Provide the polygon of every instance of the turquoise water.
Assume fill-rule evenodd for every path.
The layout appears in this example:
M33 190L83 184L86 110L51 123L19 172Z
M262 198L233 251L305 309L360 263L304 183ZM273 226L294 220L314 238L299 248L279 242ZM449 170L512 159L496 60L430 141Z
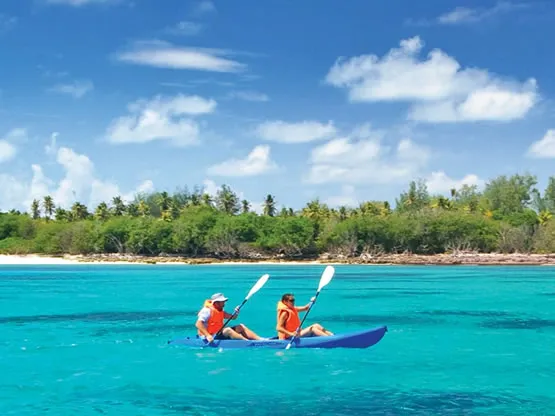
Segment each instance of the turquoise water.
M230 297L230 308L240 303L254 282L264 273L270 273L270 281L242 308L240 321L262 335L274 336L276 302L284 291L293 291L301 305L314 295L323 266L78 266L0 266L0 415L9 415L239 415L356 415L555 415L555 269L548 267L461 267L337 266L334 279L322 292L307 321L321 323L336 333L384 324L390 329L381 342L368 350L290 350L284 353L268 350L207 351L168 346L166 340L192 333L195 315L205 298L220 290Z

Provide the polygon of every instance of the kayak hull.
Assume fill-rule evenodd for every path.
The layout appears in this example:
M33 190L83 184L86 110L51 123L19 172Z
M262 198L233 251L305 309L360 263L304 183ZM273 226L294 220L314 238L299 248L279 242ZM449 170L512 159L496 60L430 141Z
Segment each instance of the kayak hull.
M378 343L385 335L387 331L387 326L380 326L374 328L329 336L297 338L292 343L291 348L321 348L325 349L338 348L356 348L361 349L370 347ZM256 348L277 349L285 349L290 340L280 340L276 338L265 340L214 340L211 344L201 338L195 336L193 337L184 337L168 341L168 344L173 345L183 346L191 348L211 348L234 349Z

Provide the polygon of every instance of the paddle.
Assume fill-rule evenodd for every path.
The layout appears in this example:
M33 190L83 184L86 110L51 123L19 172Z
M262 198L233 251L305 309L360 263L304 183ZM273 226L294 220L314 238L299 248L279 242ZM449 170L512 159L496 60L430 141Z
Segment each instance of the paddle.
M319 295L322 288L326 286L332 279L336 270L331 266L327 266L321 276L320 281L317 292L315 296L313 302L311 299L310 305L308 309L294 335L285 349L289 350L294 340L299 334L301 330L303 324L311 309Z
M227 320L219 331L214 335L214 339L221 334L223 330L235 315L237 315L243 306L249 299L253 295L262 288L262 287L267 281L269 277L269 274L265 274L261 276L254 286L250 290L240 306L236 307L232 316Z

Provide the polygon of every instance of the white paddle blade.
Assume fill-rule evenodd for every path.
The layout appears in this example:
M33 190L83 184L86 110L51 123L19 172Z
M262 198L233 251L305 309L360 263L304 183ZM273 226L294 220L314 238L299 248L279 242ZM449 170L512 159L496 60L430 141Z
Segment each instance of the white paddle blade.
M318 289L318 292L331 281L334 275L335 271L334 267L332 266L327 266L323 273L321 277L320 282Z
M262 288L267 281L269 277L269 274L264 274L251 289L248 294L246 298L247 300L261 288Z

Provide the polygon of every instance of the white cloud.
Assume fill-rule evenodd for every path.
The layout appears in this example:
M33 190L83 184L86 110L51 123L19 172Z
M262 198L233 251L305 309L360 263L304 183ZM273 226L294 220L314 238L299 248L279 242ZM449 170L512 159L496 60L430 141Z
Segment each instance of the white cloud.
M198 35L202 31L203 25L199 23L188 21L182 21L178 23L173 27L168 29L167 32L171 34L185 36L193 36Z
M200 48L190 48L174 46L166 42L156 41L150 42L138 42L128 51L119 53L116 58L122 62L162 68L209 71L231 73L240 72L246 69L246 65L224 57L225 55L229 55L229 51L224 51L216 49Z
M14 128L7 133L4 137L0 137L0 164L12 160L16 156L17 152L17 147L12 142L19 142L27 140L27 130L20 128Z
M528 156L536 158L555 158L555 129L549 129L543 137L543 138L535 142L529 147L528 152Z
M328 206L333 207L339 207L343 206L350 207L355 207L359 205L359 201L357 199L355 195L355 188L351 185L344 185L342 188L342 192L340 195L332 196L328 198L324 201Z
M201 0L195 7L193 11L194 15L198 16L211 13L216 12L216 8L213 2L209 0Z
M464 7L458 7L451 11L438 17L438 23L448 25L461 23L474 22L479 20L479 16L477 10Z
M156 140L169 140L176 145L183 146L198 143L199 129L197 122L192 117L211 113L215 110L217 103L213 100L195 96L188 96L179 94L173 97L156 96L150 100L139 100L130 104L127 109L131 114L127 116L123 116L113 120L107 130L108 140L112 143L144 143Z
M142 191L150 191L154 189L152 181L147 180L140 184L134 191L122 192L118 185L112 182L99 179L96 175L93 162L85 155L77 153L72 148L62 147L57 150L56 161L64 173L62 179L57 183L46 176L41 166L34 163L31 167L33 175L30 183L10 175L0 174L0 187L2 191L0 195L0 210L18 209L28 210L33 199L41 200L47 195L52 195L55 205L69 209L74 202L78 201L88 206L91 211L102 201L110 202L113 197L119 195L127 202L131 201L135 193Z
M57 151L57 144L56 144L59 133L55 132L51 134L51 138L50 143L45 146L45 153L48 155L52 155L56 153Z
M41 201L44 197L49 194L49 188L54 184L51 180L45 176L41 166L34 163L31 167L33 174L31 182L29 187L28 194L27 198L23 202L25 208L29 207L34 199Z
M27 139L27 130L23 128L15 128L11 130L1 139L5 140L10 141L23 141Z
M213 180L209 179L205 179L203 182L204 189L203 193L205 193L211 196L211 197L215 197L216 196L219 189L219 187Z
M255 176L271 172L278 168L275 162L272 161L270 155L270 147L266 145L259 145L254 148L247 156L245 159L231 159L212 166L208 168L207 173L211 175L232 177L235 176Z
M471 92L464 101L447 100L430 104L420 104L413 107L409 114L410 119L437 123L446 122L456 122L490 120L509 121L522 118L535 104L537 100L535 81L530 81L520 86L515 86L511 91L498 86L492 85Z
M442 25L453 25L475 23L496 15L499 14L518 10L529 6L528 5L508 2L501 2L490 8L475 8L457 7L451 11L438 17L437 22Z
M323 124L317 121L304 121L295 123L280 121L270 121L260 124L256 129L254 133L264 140L291 144L296 143L303 143L326 139L331 137L336 134L337 130L331 120L327 124Z
M309 160L310 170L306 178L306 182L314 184L335 183L353 184L360 183L392 183L406 180L413 177L427 164L430 157L429 150L414 143L409 139L401 139L394 149L382 144L382 135L367 128L353 130L350 136L334 139L313 149Z
M332 86L348 89L350 102L401 102L416 103L409 111L409 119L426 122L464 122L484 120L508 121L523 118L538 100L536 80L532 78L523 83L500 78L483 69L469 68L463 69L460 63L439 49L433 49L423 61L418 56L423 47L423 41L417 36L400 42L400 47L392 49L382 58L375 55L363 55L347 59L342 58L338 59L326 76L326 82Z
M29 208L22 203L28 191L28 188L25 183L10 175L0 173L0 188L2 191L0 194L0 211L8 211L12 209L25 209Z
M458 189L464 185L470 186L475 185L479 188L483 187L486 182L474 174L469 174L458 180L448 177L444 171L435 171L437 172L432 172L426 180L426 183L429 193L448 193L452 188Z
M241 100L257 102L265 102L269 101L269 97L266 94L254 91L234 91L229 93L228 97L231 98L241 99Z
M75 98L80 98L82 97L94 89L94 84L88 80L83 81L76 81L72 83L68 84L60 84L56 85L50 89L50 91L73 96Z
M14 158L17 152L17 150L15 146L14 146L9 142L5 140L0 140L0 163L6 162Z

